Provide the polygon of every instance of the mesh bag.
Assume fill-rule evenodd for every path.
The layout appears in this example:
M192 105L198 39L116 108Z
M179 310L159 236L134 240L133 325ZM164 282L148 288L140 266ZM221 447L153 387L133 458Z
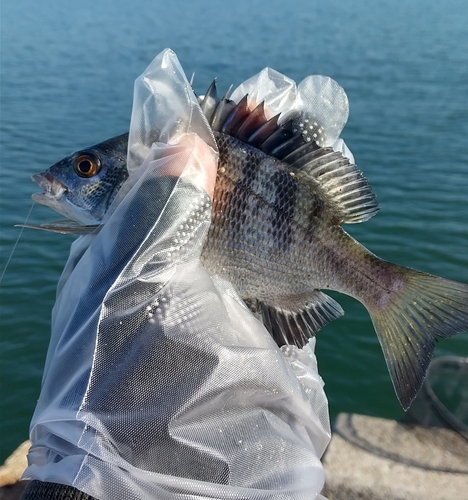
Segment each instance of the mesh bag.
M207 273L198 259L210 224L212 173L217 164L214 139L175 55L168 49L159 55L136 83L129 147L130 177L116 199L100 232L80 238L72 245L70 257L60 281L52 319L52 331L40 396L31 426L31 447L25 478L67 484L101 500L164 498L318 499L325 478L320 460L330 438L327 403L314 354L314 340L301 350L289 346L279 349L263 326L253 317L229 283ZM288 80L275 72L276 81Z

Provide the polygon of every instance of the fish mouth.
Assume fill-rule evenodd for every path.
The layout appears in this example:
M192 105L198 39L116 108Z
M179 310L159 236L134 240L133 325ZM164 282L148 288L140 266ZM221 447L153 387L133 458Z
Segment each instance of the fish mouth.
M37 203L48 207L54 210L69 219L65 223L60 222L59 232L65 232L61 230L65 228L73 221L70 233L79 234L87 234L81 230L75 230L79 225L84 226L96 226L100 223L87 213L87 211L77 206L69 199L69 195L74 194L67 186L58 180L48 172L41 173L32 175L31 179L43 189L44 193L36 193L32 194L33 201ZM56 221L39 228L42 229L56 231L57 221Z
M42 204L47 204L52 199L57 199L61 198L64 194L68 192L68 188L62 183L48 173L46 171L45 173L35 174L31 177L32 181L39 185L44 191L43 193L34 193L31 198L36 202Z

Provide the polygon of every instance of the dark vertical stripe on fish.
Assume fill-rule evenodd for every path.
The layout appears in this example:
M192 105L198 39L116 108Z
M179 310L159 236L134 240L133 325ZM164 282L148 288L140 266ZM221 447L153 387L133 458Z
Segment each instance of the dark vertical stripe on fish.
M279 171L272 175L272 181L276 191L275 196L272 221L273 233L276 237L278 245L282 251L286 251L292 242L293 237L292 226L296 203L296 198L298 190L298 185L295 179L283 171Z
M318 197L310 197L311 205L307 220L307 231L311 233L317 228L319 219L321 217L324 210L324 205L322 200Z

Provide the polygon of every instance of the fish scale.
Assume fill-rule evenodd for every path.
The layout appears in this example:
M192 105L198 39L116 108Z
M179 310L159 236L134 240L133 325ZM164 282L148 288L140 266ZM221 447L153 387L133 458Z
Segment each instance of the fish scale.
M266 103L250 103L247 95L237 103L225 98L219 99L214 82L199 103L213 132L219 152L219 163L213 201L212 221L201 256L204 266L211 272L231 281L246 304L262 321L278 345L293 344L301 347L327 323L344 314L338 303L322 291L330 289L352 296L365 305L372 319L398 399L404 408L408 407L420 388L432 355L435 337L448 338L468 329L468 286L390 263L379 258L356 241L342 228L342 224L363 222L376 214L379 207L367 179L345 156L327 146L323 128L313 115L313 109L289 113L284 121L280 115L267 120L265 115ZM33 178L46 192L34 196L35 201L47 205L76 222L44 225L42 229L83 234L96 229L128 174L123 153L127 149L128 133L71 155ZM77 175L77 159L84 154L90 166L99 166L93 176Z

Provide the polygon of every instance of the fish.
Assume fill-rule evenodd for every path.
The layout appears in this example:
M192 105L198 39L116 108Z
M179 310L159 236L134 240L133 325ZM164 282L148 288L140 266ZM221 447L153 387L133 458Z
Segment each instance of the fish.
M220 153L212 209L212 221L201 257L205 269L230 281L251 311L260 318L279 346L290 344L302 347L326 324L344 314L342 307L325 291L332 290L354 297L366 307L376 331L397 397L402 407L407 410L421 387L434 350L436 337L449 338L468 329L468 286L382 260L343 230L343 224L364 222L376 214L380 207L368 181L349 158L322 143L318 134L308 134L300 122L304 117L289 114L284 120L278 115L267 118L264 102L252 106L247 96L236 103L225 96L220 99L214 81L199 103L214 135ZM33 195L33 200L56 210L72 221L42 225L43 229L84 234L97 229L120 188L128 177L126 165L128 134L123 134L72 154L32 178L44 191Z

